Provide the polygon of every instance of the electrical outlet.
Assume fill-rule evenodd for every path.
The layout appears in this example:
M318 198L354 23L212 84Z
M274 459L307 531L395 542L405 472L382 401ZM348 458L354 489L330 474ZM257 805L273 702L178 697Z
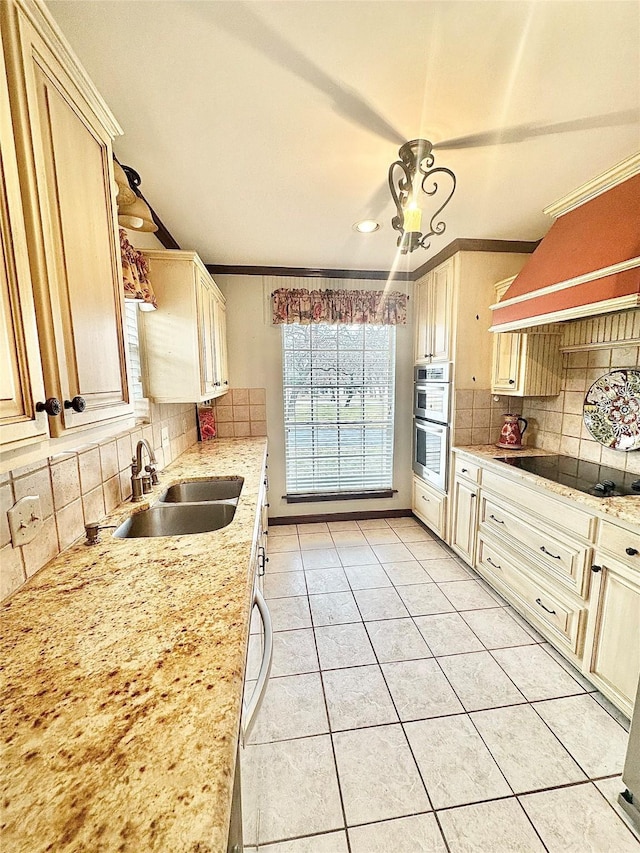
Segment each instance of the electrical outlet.
M13 547L24 545L32 541L43 524L40 496L25 496L16 503L7 513Z
M169 435L169 431L168 427L163 427L161 431L161 445L163 449L169 447L170 442Z

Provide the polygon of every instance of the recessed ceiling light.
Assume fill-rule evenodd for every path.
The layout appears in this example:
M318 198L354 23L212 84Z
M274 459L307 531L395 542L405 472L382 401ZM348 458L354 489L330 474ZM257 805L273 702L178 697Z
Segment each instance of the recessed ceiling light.
M380 223L374 220L369 219L358 222L353 225L354 230L360 233L371 233L376 231L380 229Z

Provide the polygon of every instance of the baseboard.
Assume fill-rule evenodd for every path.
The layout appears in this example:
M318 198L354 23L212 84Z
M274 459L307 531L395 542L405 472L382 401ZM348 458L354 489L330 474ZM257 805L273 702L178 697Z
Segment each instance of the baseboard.
M331 513L273 517L269 517L269 525L274 526L290 524L317 523L322 522L341 521L362 520L380 518L388 518L411 517L413 514L411 509L399 509L353 512Z

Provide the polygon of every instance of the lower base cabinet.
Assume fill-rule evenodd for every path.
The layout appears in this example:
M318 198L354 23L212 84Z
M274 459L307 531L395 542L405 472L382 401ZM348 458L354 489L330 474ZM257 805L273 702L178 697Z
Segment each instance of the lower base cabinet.
M640 674L640 566L633 568L601 552L596 551L592 570L591 605L586 634L583 670L586 676L627 715L631 716Z
M412 511L422 521L438 536L442 539L446 539L446 514L447 496L426 483L419 478L414 476L413 481Z
M494 465L457 449L449 531L451 547L508 601L624 714L631 717L640 673L640 528L627 521L600 517L592 508L545 491L543 480L539 486L521 478L501 474ZM414 511L427 525L437 514L433 496L414 481ZM423 492L428 498L422 507L419 503Z

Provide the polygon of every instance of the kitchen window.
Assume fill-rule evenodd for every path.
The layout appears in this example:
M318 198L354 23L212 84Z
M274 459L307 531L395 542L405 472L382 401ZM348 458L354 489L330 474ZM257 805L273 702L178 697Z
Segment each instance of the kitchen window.
M395 327L391 325L332 325L320 323L311 325L287 324L282 326L284 415L287 500L292 501L391 496L392 492L394 425L395 359Z
M145 398L142 382L142 373L140 343L138 322L140 301L136 300L125 299L125 337L127 345L131 378L131 387L136 419L148 421L150 416L149 400Z

